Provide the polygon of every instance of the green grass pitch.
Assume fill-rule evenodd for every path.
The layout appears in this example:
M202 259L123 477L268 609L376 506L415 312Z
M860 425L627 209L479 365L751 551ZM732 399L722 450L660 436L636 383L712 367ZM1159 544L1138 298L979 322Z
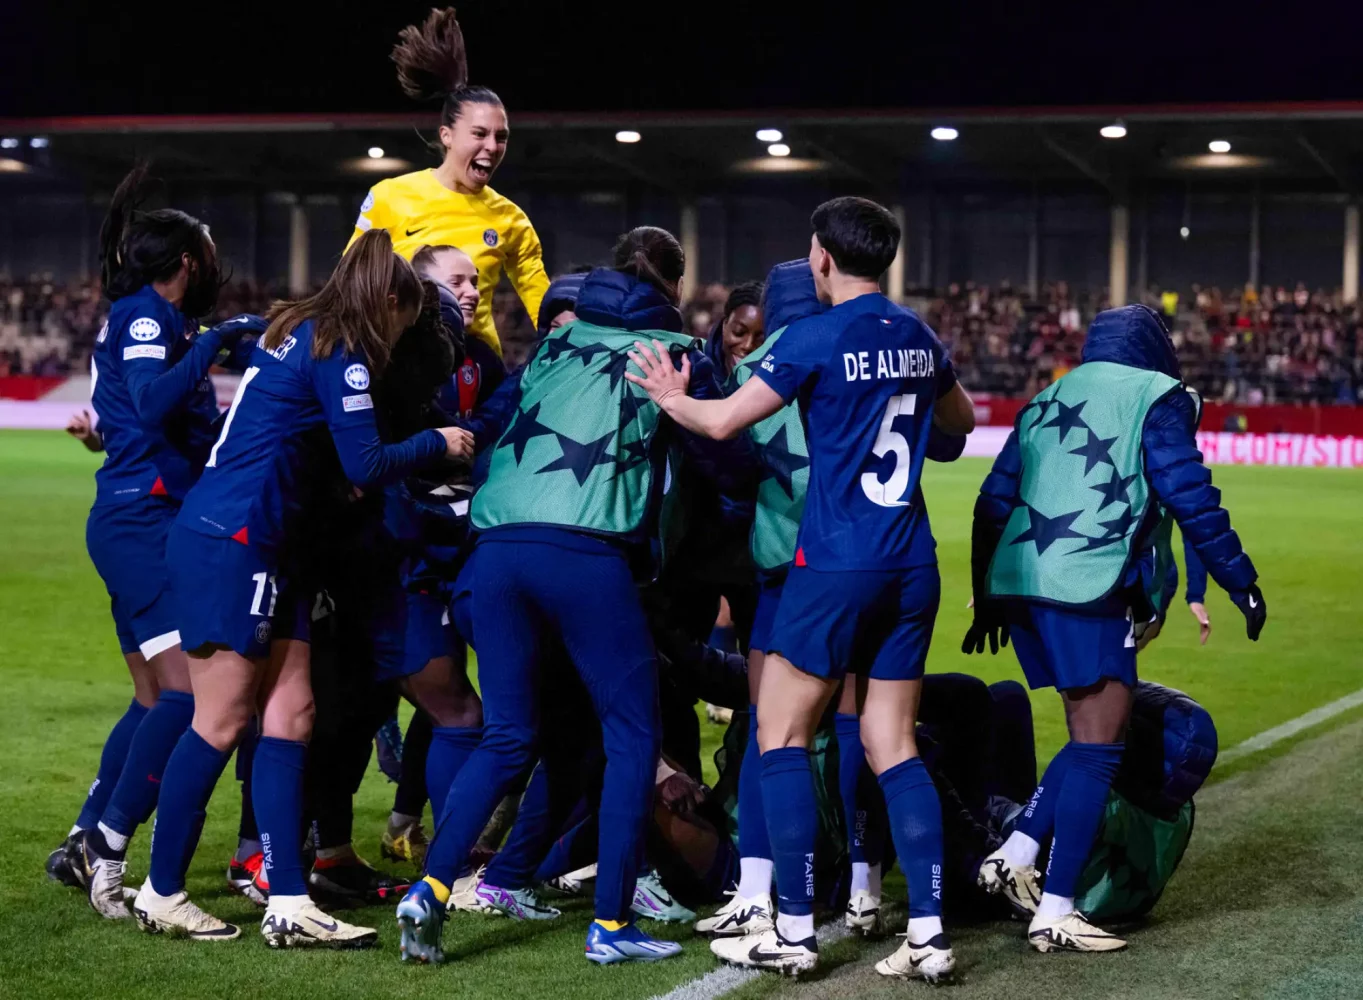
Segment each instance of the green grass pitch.
M190 880L190 892L211 911L246 925L242 941L219 945L160 940L97 918L78 894L45 881L41 862L74 819L109 727L131 696L101 584L84 551L84 523L98 459L58 432L0 432L0 690L5 694L0 725L0 996L289 997L411 996L643 1000L695 979L715 967L707 947L687 929L660 932L686 943L680 960L597 970L579 956L590 904L569 901L564 918L546 927L459 914L445 930L449 964L439 969L403 967L397 960L396 931L388 906L352 912L348 918L379 926L381 948L367 953L272 953L253 932L258 911L225 890L222 871L234 842L238 792L230 776L220 784ZM1363 795L1363 722L1355 711L1318 730L1221 771L1199 798L1199 823L1186 861L1148 925L1134 933L1130 952L1115 956L1034 956L1014 924L969 929L956 936L963 981L951 996L1218 997L1363 997ZM1357 593L1363 554L1363 474L1349 470L1216 468L1214 476L1260 574L1271 617L1261 643L1248 643L1239 614L1214 585L1208 602L1214 626L1210 645L1199 648L1193 620L1177 605L1163 636L1142 657L1141 675L1191 692L1212 711L1224 748L1363 687ZM958 647L967 622L969 511L987 463L964 459L951 467L929 466L925 488L942 563L943 603L928 669L974 671L989 680L1020 676L1013 655L964 657ZM895 943L845 941L828 950L824 970L810 983L760 979L742 986L737 995L872 996L925 988L879 981L870 964ZM373 859L393 789L374 769L356 801L357 846ZM1064 738L1058 700L1050 691L1035 694L1040 759L1046 760ZM129 859L133 884L146 872L147 835L138 836ZM707 740L718 742L719 728L702 723Z

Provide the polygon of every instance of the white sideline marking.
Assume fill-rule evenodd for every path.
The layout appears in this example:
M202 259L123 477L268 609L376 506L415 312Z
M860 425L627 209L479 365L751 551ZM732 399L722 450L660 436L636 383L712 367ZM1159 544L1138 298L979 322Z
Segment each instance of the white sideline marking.
M1363 705L1363 688L1355 692L1253 736L1219 755L1216 764L1221 765L1263 750L1353 708ZM750 980L766 974L760 970L725 965L715 969L697 979L681 984L666 994L657 995L650 1000L712 1000ZM818 927L817 935L821 944L830 944L847 937L850 933L840 918Z
M667 993L655 996L649 1000L712 1000L752 979L772 973L757 969L723 965L698 978L679 985ZM821 945L828 945L848 937L850 933L840 916L817 928L816 935Z
M1363 689L1315 709L1296 718L1255 735L1219 755L1216 764L1221 765L1260 751L1353 708L1363 705Z

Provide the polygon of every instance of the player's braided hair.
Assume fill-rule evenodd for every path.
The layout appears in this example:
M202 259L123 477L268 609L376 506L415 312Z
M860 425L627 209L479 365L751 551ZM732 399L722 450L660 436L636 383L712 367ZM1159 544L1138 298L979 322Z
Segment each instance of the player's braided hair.
M465 42L454 8L432 9L422 25L409 25L401 31L390 56L397 66L399 84L408 96L422 102L443 100L441 123L448 126L457 120L465 103L502 104L498 95L489 88L468 85L468 66Z
M752 306L761 311L764 284L757 281L749 281L741 283L733 288L725 303L722 320L726 320L736 311L746 306Z
M99 234L100 284L110 302L133 293L148 284L173 278L182 267L184 255L188 254L196 268L183 308L187 315L198 317L210 313L223 282L205 225L193 216L174 208L161 208L144 212L141 208L156 186L147 163L139 161L120 183L114 194Z

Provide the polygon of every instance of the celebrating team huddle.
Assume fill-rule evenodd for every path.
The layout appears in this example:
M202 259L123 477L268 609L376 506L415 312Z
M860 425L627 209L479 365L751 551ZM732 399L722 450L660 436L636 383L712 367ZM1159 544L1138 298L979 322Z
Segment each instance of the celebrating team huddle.
M316 294L200 330L220 287L216 249L203 223L175 209L140 210L147 177L139 167L121 185L101 234L103 288L113 306L92 358L93 404L105 457L87 527L88 551L105 584L136 697L110 732L93 786L48 874L85 890L97 914L201 941L232 941L241 930L200 907L184 890L211 795L234 752L243 786L240 846L228 882L265 908L260 930L270 947L368 947L381 937L317 905L394 898L402 959L443 962L446 914L455 909L555 920L543 890L595 893L584 954L597 964L668 959L682 946L650 935L641 920L695 921L695 907L722 903L694 926L721 961L797 974L818 965L815 909L836 907L856 932L883 932L881 877L897 859L908 887L906 937L875 969L884 976L942 982L957 966L945 921L1021 915L1036 950L1113 951L1126 943L1096 924L1153 906L1192 833L1186 809L1216 753L1211 717L1189 696L1137 680L1137 652L1158 634L1178 579L1169 544L1177 521L1188 553L1189 595L1207 573L1232 596L1256 640L1266 620L1264 598L1195 444L1201 402L1186 388L1163 320L1142 305L1100 313L1078 366L1029 402L979 492L972 536L973 619L964 651L1013 645L1028 684L1060 692L1071 738L1037 782L1028 698L1015 684L924 673L942 590L923 481L924 461L954 462L976 424L973 405L936 333L879 291L902 236L893 214L866 198L838 197L814 208L807 256L775 264L763 286L733 300L708 345L682 333L686 257L672 233L643 225L620 236L608 265L549 281L530 220L488 185L507 148L507 113L493 91L468 85L463 38L452 11L435 11L393 50L405 91L442 101L440 166L377 184L333 275ZM415 707L384 853L421 869L414 882L375 872L350 847L350 807L377 731L404 697ZM723 793L700 787L692 706L698 697L736 709ZM507 372L490 312L491 291L505 272L540 334L524 366ZM150 869L138 888L125 884L128 842L155 813ZM1113 869L1149 856L1142 898L1120 897ZM215 365L241 374L234 399L220 415L208 371ZM736 650L706 645L723 596L739 638ZM1136 726L1154 726L1164 738L1126 746ZM466 676L466 648L477 651L478 691ZM428 798L435 827L428 840L419 819ZM1109 823L1112 803L1140 822Z

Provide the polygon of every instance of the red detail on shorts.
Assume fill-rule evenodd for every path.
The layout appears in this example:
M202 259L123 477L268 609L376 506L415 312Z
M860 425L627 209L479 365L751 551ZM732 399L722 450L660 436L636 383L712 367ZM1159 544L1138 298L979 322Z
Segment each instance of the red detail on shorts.
M248 531L247 527L243 527L231 536L231 539L245 545L249 545L248 536Z
M147 780L151 782L159 785L162 781L154 775L149 773L147 776Z
M155 496L168 496L168 492L165 487L161 477L158 476L150 490L150 495Z
M798 567L807 567L807 564L804 552L802 547L799 547L795 555L794 565Z

